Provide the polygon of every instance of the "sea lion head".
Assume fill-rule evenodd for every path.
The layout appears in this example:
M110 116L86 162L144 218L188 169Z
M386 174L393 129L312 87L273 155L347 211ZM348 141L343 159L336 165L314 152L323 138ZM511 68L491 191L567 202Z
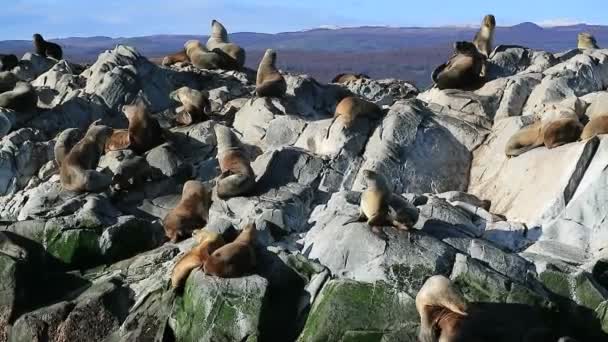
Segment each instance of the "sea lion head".
M214 128L215 134L216 136L218 153L222 153L225 151L237 149L240 147L240 142L236 135L232 132L230 128L222 125L215 125Z
M578 34L578 48L598 48L596 39L595 38L591 33L587 32L582 32Z
M211 203L211 190L207 189L203 183L199 181L194 180L190 180L185 183L183 187L182 195L182 199L191 199L201 206L203 210L208 210Z
M483 20L483 25L491 28L495 28L496 24L496 21L494 15L490 14L489 14L485 16Z
M265 52L263 59L263 63L265 64L274 66L276 62L277 54L275 50L271 49L267 49Z
M362 171L362 174L365 180L366 184L368 188L384 188L388 186L388 181L387 181L385 176L377 172L367 169L366 169Z
M36 42L43 42L44 40L42 36L40 34L36 33L33 36L33 40Z
M101 120L97 120L91 124L88 129L85 135L85 138L90 141L95 143L98 147L100 151L103 151L105 147L106 141L113 133L113 129L111 127L99 124Z
M138 97L132 104L122 106L122 111L125 115L130 123L136 118L140 118L146 115L148 108L145 102L142 98Z
M225 28L220 22L214 19L211 24L212 24L212 30L211 37L214 38L223 43L229 43L227 30Z

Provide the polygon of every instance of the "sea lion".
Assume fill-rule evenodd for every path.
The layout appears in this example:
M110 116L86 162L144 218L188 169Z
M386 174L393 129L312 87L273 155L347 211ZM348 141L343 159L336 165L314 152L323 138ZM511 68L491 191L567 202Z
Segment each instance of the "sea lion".
M572 328L562 322L563 318L558 312L521 304L481 303L469 303L455 286L451 280L442 275L436 275L427 279L418 293L415 300L416 308L420 316L420 324L418 340L422 342L483 342L487 341L500 342L520 341L525 342L551 342L569 340L564 338L572 333ZM601 339L589 339L595 341Z
M511 137L508 141L505 148L505 153L508 157L512 157L520 155L537 147L544 145L549 149L551 149L569 143L577 141L581 135L583 127L577 118L569 117L564 117L551 120L544 122L540 120L528 126L522 128Z
M78 128L68 128L59 134L56 140L54 147L54 154L55 160L58 166L61 166L62 162L65 157L74 146L79 142L82 137L82 131Z
M173 54L168 55L163 58L161 63L163 66L167 66L172 65L179 62L186 63L190 61L185 49L180 51Z
M179 203L165 217L163 221L164 230L167 237L170 241L174 243L192 234L193 230L204 227L208 220L208 214L211 203L211 193L200 181L190 180L184 184L181 198Z
M446 64L439 66L433 73L432 78L436 85L440 89L471 89L478 88L482 83L481 73L485 62L485 57L478 51L476 46L472 43L464 41L454 43L455 53Z
M142 154L163 143L163 132L158 122L150 114L146 105L142 99L138 98L133 105L124 105L122 109L128 120L129 124L128 130L114 130L111 137L105 147L106 152L116 150L129 148L138 154Z
M221 199L227 199L233 197L244 195L250 192L255 185L255 175L251 167L250 162L240 144L240 141L228 127L217 124L214 128L217 141L217 156L221 172L216 184L216 188L217 196Z
M285 79L277 69L276 66L276 60L277 56L275 51L271 49L267 49L259 65L256 80L256 94L260 97L283 97L287 89L287 85Z
M578 49L599 49L597 42L594 36L591 34L587 32L582 32L578 34L578 40L577 45Z
M98 125L98 120L90 126L82 139L70 150L63 150L63 153L68 152L62 160L61 155L56 155L55 159L61 161L60 172L60 180L63 187L67 190L79 192L92 192L101 190L108 187L111 183L111 177L105 174L95 171L105 145L105 141L113 131L110 127L102 125Z
M26 112L36 110L38 98L37 94L34 88L30 83L18 81L12 90L4 92L0 94L0 107L11 109L20 112Z
M57 60L61 60L63 55L62 48L58 44L46 41L43 38L40 34L37 33L33 35L33 41L36 53L43 57L49 57L53 58Z
M494 39L494 35L496 24L495 17L490 14L485 16L482 22L480 29L476 34L474 38L473 43L481 54L482 54L487 58L489 57L492 50L493 43Z
M14 89L16 85L20 80L16 75L11 72L7 71L2 71L4 72L0 72L0 93L2 93L13 90Z
M227 69L228 62L223 55L219 54L214 51L209 51L200 41L196 40L190 40L185 43L186 54L188 58L192 64L198 68L211 70L214 69Z
M370 79L369 75L364 74L346 73L341 73L337 75L332 79L331 83L337 83L341 84L346 83L350 81L353 81L361 79Z
M171 285L173 289L181 288L185 282L186 279L193 269L203 266L210 254L211 254L221 247L225 245L222 235L210 231L206 229L202 229L193 235L198 244L194 247L177 262L173 269L171 279Z
M0 71L9 71L16 67L18 65L19 61L16 55L12 54L0 54Z
M217 20L212 20L212 32L208 40L206 45L209 50L214 51L214 49L218 48L231 58L234 64L236 69L240 69L244 66L246 57L245 50L236 44L230 43L227 31L223 25Z
M398 195L393 194L390 188L388 181L382 174L369 170L363 170L362 174L365 179L366 184L366 188L361 195L359 215L344 223L346 225L355 222L367 222L375 234L384 236L380 228L386 225L391 225L399 229L408 230L414 225L418 218L418 212L416 208L410 209L408 201L402 200L393 197ZM408 204L405 208L398 207L392 209L399 214L394 215L390 213L391 208L391 204L402 206L404 202Z
M345 127L350 128L358 117L366 117L375 120L382 118L383 114L382 109L376 104L358 97L351 96L347 96L340 101L336 107L333 119L341 121Z
M422 342L440 341L451 342L459 341L457 338L462 327L463 319L467 317L468 304L460 292L455 288L450 280L444 276L440 275L436 275L427 279L418 293L415 300L416 308L420 316L420 327L418 339Z
M186 87L181 87L170 94L170 96L173 100L181 102L182 106L176 109L177 114L176 119L177 122L182 125L189 125L193 123L203 121L207 119L208 115L211 111L211 105L208 99L208 95L204 92Z
M224 278L232 278L244 276L253 272L256 265L256 257L254 248L257 229L256 231L255 224L251 223L244 226L241 232L234 241L219 248L212 253L208 255L207 259L202 267L204 272L207 274ZM207 251L203 249L203 254Z

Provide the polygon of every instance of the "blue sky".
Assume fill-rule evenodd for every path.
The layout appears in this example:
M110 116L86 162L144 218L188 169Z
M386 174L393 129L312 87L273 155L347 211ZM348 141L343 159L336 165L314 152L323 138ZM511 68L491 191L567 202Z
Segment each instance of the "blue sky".
M565 23L575 23L608 24L608 0L586 0L570 1L544 0L476 0L470 1L448 0L424 0L420 1L394 0L304 0L300 1L278 0L114 0L4 0L0 12L1 23L0 40L13 39L30 39L33 32L39 32L49 38L99 35L115 37L138 36L154 34L208 34L210 20L216 18L223 22L231 32L251 31L272 33L299 30L325 26L350 26L373 25L408 26L435 26L476 24L485 13L496 14L498 25L512 25L526 20L546 25Z

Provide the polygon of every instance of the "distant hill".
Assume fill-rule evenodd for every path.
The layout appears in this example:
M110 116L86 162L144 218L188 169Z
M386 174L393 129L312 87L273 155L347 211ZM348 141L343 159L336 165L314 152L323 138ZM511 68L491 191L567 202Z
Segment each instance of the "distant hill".
M375 78L393 77L412 81L421 87L428 85L431 71L450 55L452 42L460 40L471 40L477 29L468 27L445 27L431 28L409 27L398 28L388 27L356 27L335 29L321 29L273 34L242 32L231 34L231 39L247 50L247 65L255 69L264 49L271 48L279 50L279 66L285 70L307 73L321 81L329 81L335 74L345 71L353 71L366 73ZM76 62L93 62L101 52L118 44L127 44L135 47L143 54L149 57L159 57L180 50L186 40L195 39L206 41L207 36L187 35L154 35L141 37L123 38L97 37L52 39L63 46L66 58ZM567 50L575 47L578 33L584 31L593 33L601 46L608 46L608 26L582 24L578 25L544 28L532 23L523 23L510 27L497 27L496 44L515 44L554 52ZM31 41L0 41L0 53L14 53L19 55L32 50Z

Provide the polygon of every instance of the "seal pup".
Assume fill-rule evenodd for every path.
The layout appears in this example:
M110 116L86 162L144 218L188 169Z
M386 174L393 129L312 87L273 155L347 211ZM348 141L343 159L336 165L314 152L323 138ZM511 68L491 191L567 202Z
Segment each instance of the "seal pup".
M184 63L190 62L190 61L185 49L180 51L173 54L168 55L163 58L161 64L164 66L169 66L179 62Z
M46 41L43 38L40 34L37 33L33 35L33 43L35 48L35 52L39 55L43 57L49 57L53 58L57 60L61 60L63 55L62 48L58 44Z
M210 254L211 254L221 247L225 245L222 235L205 229L202 229L195 232L193 236L197 243L194 247L181 258L176 264L173 269L171 277L171 286L175 289L182 287L192 270L198 267L202 267L207 260Z
M256 94L260 97L280 97L284 96L287 89L286 81L276 67L276 61L277 55L275 50L267 49L258 67L256 82Z
M16 55L12 54L0 54L0 71L9 71L16 67L18 65L19 61Z
M163 226L167 237L171 242L175 243L184 238L191 235L194 230L204 227L208 220L209 210L211 203L211 192L205 187L203 183L191 179L184 184L181 198L177 206L168 213L163 220Z
M203 271L207 274L223 278L234 278L253 273L256 266L256 257L254 248L257 230L254 223L249 223L244 226L241 232L235 240L219 248L212 253L208 255L206 260L202 267ZM203 249L203 253L207 252Z
M163 132L158 122L150 114L146 105L142 99L138 98L134 104L123 106L122 110L129 122L129 126L127 130L114 130L111 137L105 146L106 151L111 151L129 148L138 154L142 154L155 147L163 143Z
M347 225L354 222L367 222L375 234L383 237L382 226L389 225L404 230L409 230L418 219L418 210L414 208L416 213L415 217L411 215L412 211L399 208L393 209L399 213L399 216L390 214L390 204L403 204L403 201L394 198L394 195L391 190L387 179L382 174L369 170L363 170L362 173L366 184L366 188L361 195L359 215L347 221L342 225Z
M82 139L70 150L62 150L67 153L63 159L60 155L56 155L55 159L60 161L60 180L62 185L66 190L80 192L92 192L101 190L108 187L111 183L111 177L95 170L104 149L106 139L111 135L112 131L110 127L98 124L98 120L90 126Z
M208 93L186 87L181 87L170 94L170 98L181 103L183 105L176 109L177 114L176 119L177 122L182 125L189 125L196 122L200 122L206 120L211 112L211 105L208 99Z
M361 79L370 79L369 75L358 73L341 73L337 75L332 79L331 83L335 83L342 84L346 83L350 81L353 81Z
M578 34L578 40L577 45L578 49L599 49L599 47L595 38L593 35L587 32L582 32Z
M19 81L12 90L4 92L0 94L0 107L11 109L20 112L26 112L36 110L38 98L37 94L34 88L30 83Z
M255 185L255 175L251 167L250 162L238 139L228 127L220 125L216 125L214 129L217 141L217 156L221 172L216 184L216 188L217 196L221 199L226 199L247 194L252 190Z
M223 55L219 54L214 51L209 51L200 41L196 40L190 40L185 43L185 48L187 56L192 65L196 66L197 68L210 70L215 69L227 69L228 62Z
M415 303L420 319L419 341L424 342L438 341L455 342L459 336L463 321L468 315L468 304L462 295L454 286L450 280L444 276L440 275L436 275L427 279L416 296Z
M492 14L487 14L483 19L480 29L476 34L474 38L473 43L481 54L483 54L488 59L492 50L492 49L496 24L495 18Z
M206 45L209 50L214 51L216 48L222 51L231 58L236 68L236 69L240 69L244 66L246 57L245 50L236 44L230 42L228 37L228 33L224 26L220 22L216 20L212 20L211 27L212 25L212 31Z
M483 84L481 75L483 67L485 63L485 58L478 50L476 46L472 43L464 41L454 43L455 53L447 63L436 68L432 75L432 80L439 89L461 89L465 90L477 88Z

